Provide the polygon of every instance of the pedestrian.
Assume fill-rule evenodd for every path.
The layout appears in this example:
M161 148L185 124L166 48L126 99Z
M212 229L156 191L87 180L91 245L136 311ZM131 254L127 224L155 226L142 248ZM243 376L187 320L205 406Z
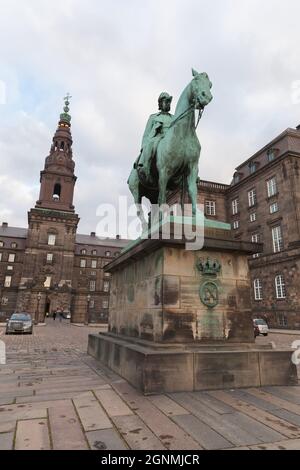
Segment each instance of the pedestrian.
M63 313L60 309L59 314L59 321L62 322L63 317Z
M53 315L53 319L55 322L56 316L56 310L54 310Z

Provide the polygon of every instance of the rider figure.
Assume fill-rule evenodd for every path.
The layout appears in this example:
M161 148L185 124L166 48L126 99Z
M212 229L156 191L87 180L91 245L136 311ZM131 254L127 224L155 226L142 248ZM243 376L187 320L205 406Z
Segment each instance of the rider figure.
M143 135L141 152L133 167L139 167L147 178L149 177L150 173L152 157L155 155L159 141L163 138L170 125L172 118L172 114L169 113L171 105L172 97L167 92L162 92L158 98L159 112L155 114L150 115Z

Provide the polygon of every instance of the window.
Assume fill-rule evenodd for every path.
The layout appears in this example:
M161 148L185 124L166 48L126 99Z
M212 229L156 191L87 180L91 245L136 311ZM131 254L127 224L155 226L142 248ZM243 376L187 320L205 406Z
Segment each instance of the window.
M15 256L17 255L13 254L9 254L8 258L8 262L10 263L14 263L15 261Z
M268 162L270 162L274 160L275 156L275 154L274 149L269 149L267 152L267 156Z
M276 253L282 251L283 247L283 240L282 235L281 226L277 226L272 228L272 232L273 248L274 253Z
M51 281L52 277L50 276L46 276L46 279L44 283L44 287L46 288L50 288L51 286Z
M96 289L96 282L95 280L91 280L89 286L89 290L91 291L95 291Z
M276 178L274 177L267 181L267 189L268 197L271 197L277 194L277 185Z
M104 281L103 286L104 293L105 292L109 292L109 289L110 285L109 281Z
M10 287L11 285L12 276L5 276L4 287Z
M256 221L256 213L251 213L250 216L250 222L252 222Z
M11 248L17 248L17 243L13 242L11 244Z
M205 200L205 211L207 215L214 216L216 215L216 203L215 201L211 201L207 200L206 202Z
M283 327L287 327L288 325L288 320L286 315L284 314L278 313L277 315L277 319L279 326Z
M259 233L253 233L251 239L253 243L259 243L260 238Z
M48 245L54 246L56 242L56 235L54 234L48 234Z
M95 306L95 300L93 299L91 299L89 304L89 308L93 309Z
M54 187L53 194L53 199L59 201L61 196L61 187L60 183L56 183Z
M237 198L233 200L232 203L232 214L235 215L238 213L239 201L239 199Z
M13 266L8 265L7 268L8 271L12 271L13 270Z
M116 252L115 252L114 256L116 257L120 255L120 252L118 251Z
M270 207L270 214L272 214L278 212L279 209L278 204L276 201L275 203L271 204Z
M255 205L257 201L256 194L256 189L251 189L253 190L248 191L248 199L249 207L251 207Z
M109 301L107 300L103 300L102 303L102 308L104 309L108 309L109 305Z
M109 273L104 273L104 277L110 278L109 277L112 275Z
M91 271L91 276L96 276L97 272L95 271Z
M51 253L47 253L47 259L46 257L47 263L52 263L53 259L53 254Z
M83 255L86 255L86 251L87 250L83 249L79 252Z
M8 298L6 297L2 297L1 301L1 305L5 306L6 305L8 304Z
M237 184L240 180L240 173L239 175L238 173L234 175L234 184Z
M239 228L239 221L237 220L238 221L234 221L233 224L233 229L235 230Z
M93 268L97 268L97 260L94 260L94 258L91 262L91 267Z
M86 268L86 259L81 259L80 262L80 267L82 268Z
M1 239L0 242L0 247L4 247L4 243Z
M276 295L277 299L284 299L286 298L286 294L285 281L283 275L278 275L275 277L275 281Z
M249 166L250 174L253 174L257 169L257 164L254 162L250 162Z
M260 237L259 233L253 233L251 237L251 241L254 243L259 243L260 239ZM253 258L257 258L259 257L259 253L254 253L253 256Z
M110 251L106 251L105 254L106 257L110 257L111 256L111 252Z
M0 253L0 263L2 260L2 253Z
M97 250L92 250L92 255L97 255Z
M262 283L261 279L255 279L254 282L254 294L255 300L261 300L263 299L262 292Z

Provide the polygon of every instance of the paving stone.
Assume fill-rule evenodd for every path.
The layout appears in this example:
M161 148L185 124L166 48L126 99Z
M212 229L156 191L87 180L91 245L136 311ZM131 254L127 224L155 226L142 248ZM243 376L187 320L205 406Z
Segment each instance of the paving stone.
M6 433L0 433L0 449L1 451L6 450L12 450L13 448L13 444L14 434L13 432L10 432Z
M3 421L1 419L0 426L0 433L6 433L13 432L15 429L16 424L16 420L11 420Z
M251 446L250 449L253 450L300 450L300 439L294 439L296 440L290 439L292 440L285 440L271 444L268 444L256 446Z
M95 390L94 393L109 416L124 416L134 414L130 409L114 390Z
M232 443L231 443L225 439L219 434L213 430L208 426L193 415L182 415L173 417L173 420L184 429L190 435L205 449L210 450L219 449L223 449L233 447Z
M129 445L130 449L137 450L162 450L166 449L162 443L150 430L138 416L133 415L129 416L116 417L112 418L114 423L123 437Z
M119 435L115 429L107 429L105 430L100 430L88 432L86 434L91 450L127 450L128 448L125 443Z
M49 436L47 419L35 419L33 420L19 421L17 424L16 438L15 443L15 450L50 450L50 440Z
M273 411L279 408L276 404L274 404L267 400L262 398L262 397L255 396L242 390L236 390L228 392L232 396L238 399L242 400L266 411L271 411L273 414Z
M49 423L50 425L52 442L54 450L87 450L88 446L79 421L72 402L69 401L62 404L56 404L49 407Z
M105 429L112 428L112 424L104 411L95 397L92 392L87 392L73 400L78 414L80 418L82 424L85 431L89 431Z
M278 408L282 408L292 412L300 415L300 405L293 403L292 403L286 399L279 398L279 397L266 392L266 391L259 389L249 389L248 392L256 397L264 398L266 400L273 404Z
M166 395L155 395L157 396L152 396L148 397L151 402L161 411L167 415L170 416L174 416L178 415L189 414L189 412L188 411Z
M254 436L262 442L262 443L267 442L271 442L281 440L283 439L283 435L271 429L264 424L255 420L254 417L246 416L245 414L238 412L226 415L227 420L234 425L236 425L245 430L250 434Z
M209 395L205 392L193 392L193 397L211 409L220 414L226 414L235 412L234 408L231 407Z
M257 437L240 427L235 423L231 423L228 419L228 414L225 416L217 413L196 399L194 397L194 393L180 393L171 395L176 400L202 422L204 423L233 445L246 445L255 444L261 442Z
M298 414L293 413L284 409L280 409L273 411L273 414L278 417L284 419L289 422L297 426L300 426L300 415Z
M288 393L280 387L263 387L262 391L264 391L270 394L270 395L274 395L278 397L279 398L289 401L292 403L300 405L300 393L298 396L293 394Z
M199 449L199 444L178 426L168 417L155 407L152 403L126 382L123 382L118 384L114 384L114 388L120 392L123 398L127 403L161 441L165 447L172 450L180 448L183 450Z
M298 438L300 435L300 427L294 425L271 414L252 405L246 403L240 400L235 399L226 392L218 390L219 391L215 391L209 392L211 395L221 400L247 415L255 418L256 420L268 425L270 427L276 431L280 432L284 436L290 438Z

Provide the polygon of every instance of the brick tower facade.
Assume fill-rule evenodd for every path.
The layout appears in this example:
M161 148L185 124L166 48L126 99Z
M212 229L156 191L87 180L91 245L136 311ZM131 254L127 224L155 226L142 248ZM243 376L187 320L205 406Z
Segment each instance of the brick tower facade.
M58 308L64 310L70 310L72 291L72 282L77 225L79 221L78 215L74 213L73 196L76 179L74 172L75 164L72 157L71 117L69 113L69 100L66 96L64 111L60 116L58 127L54 136L49 155L46 159L44 168L41 172L40 183L40 195L35 207L28 212L28 231L21 282L17 304L17 310L26 311L32 315L36 321L43 321L46 312L52 311Z

